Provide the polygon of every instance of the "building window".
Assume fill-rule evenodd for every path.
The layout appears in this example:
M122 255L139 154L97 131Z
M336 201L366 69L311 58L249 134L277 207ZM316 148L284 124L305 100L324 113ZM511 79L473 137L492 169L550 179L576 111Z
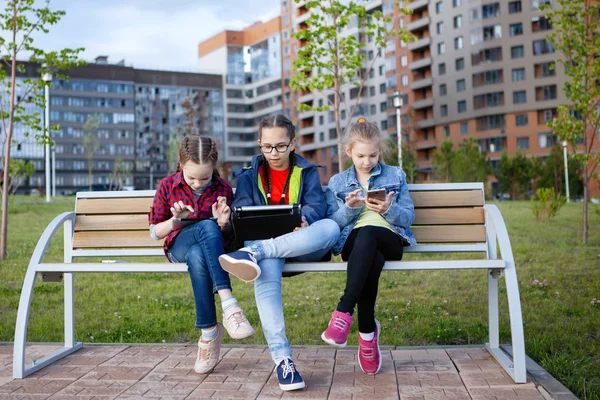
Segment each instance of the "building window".
M520 58L524 57L524 46L522 45L518 45L516 46L512 46L511 49L511 58L514 59Z
M401 57L401 65L402 67L406 67L408 63L407 60L407 56L405 55Z
M482 19L486 19L490 18L499 17L500 15L500 4L498 3L494 3L490 4L482 5L481 10Z
M547 100L553 100L557 98L557 85L548 85L544 86L536 87L536 101Z
M493 62L502 61L502 47L494 47L496 48L484 49L481 50L477 53L471 53L471 62L473 66L479 65L481 63L486 63Z
M541 17L536 17L532 18L532 32L536 32L550 30L552 29L552 24L550 20L543 16L539 16Z
M552 4L552 0L531 0L531 9L533 10L537 10L542 5L550 5Z
M521 126L527 126L528 124L528 114L517 114L515 117L515 125L520 127Z
M464 100L460 100L462 101L458 101L457 105L458 113L462 113L466 112L466 101Z
M388 128L388 121L386 120L382 120L381 123L381 129L382 131L386 131Z
M550 132L540 132L538 138L538 143L540 148L552 148L555 142L555 138L554 135Z
M373 69L371 69L369 73L369 78L374 78L375 76L375 70Z
M435 6L436 10L436 13L439 14L443 12L443 3L442 1L438 1Z
M453 24L455 29L460 29L462 26L462 15L458 15L453 18Z
M438 55L441 55L445 53L445 43L443 42L439 43L438 43L437 47Z
M515 36L522 35L523 33L523 27L522 23L515 23L509 25L509 30L510 36Z
M511 14L518 13L522 12L522 9L521 0L516 0L518 1L513 1L509 2L509 13Z
M379 76L384 76L385 72L385 68L384 65L380 65L379 68Z
M524 137L522 138L517 138L517 148L520 149L529 149L529 139L528 137Z
M441 84L439 88L440 97L441 96L445 96L447 93L447 85L445 84Z
M383 83L381 85L380 83L380 87L379 90L380 94L384 94L386 91L386 85L387 84Z
M441 105L440 109L440 113L442 117L446 117L448 113L447 105Z
M554 76L556 75L555 66L555 65L553 61L551 62L539 63L534 65L534 74L535 78L540 78Z
M444 29L444 24L443 22L439 22L436 24L436 28L437 34L439 34L443 33Z
M381 102L380 105L380 112L385 112L387 109L387 101L385 102Z
M518 81L525 80L525 68L516 68L512 70L512 81Z
M461 36L454 38L454 45L455 49L462 49L463 47L463 37Z
M466 86L465 79L461 79L456 81L457 91L457 92L461 92L465 90L466 88Z
M514 91L513 94L513 104L522 104L527 102L526 95L526 91L524 90L520 91Z
M463 70L465 65L464 62L464 58L461 57L461 58L456 59L455 63L455 67L456 71L458 71Z
M376 113L376 105L371 105L370 108L370 113L371 115L375 115Z
M465 122L460 124L460 129L461 135L465 135L469 133L469 126L468 122Z
M449 137L450 135L450 129L448 125L444 126L443 125L443 129L444 135L445 137Z
M440 63L438 66L438 71L439 75L445 75L446 71L446 68L445 63Z
M406 75L402 75L401 80L401 82L402 86L408 86L408 76Z
M453 0L453 7L456 8L461 6L462 0Z
M371 97L376 95L376 88L373 86L372 85L369 89L369 94Z
M545 54L554 53L554 49L552 43L547 41L546 39L540 39L542 40L537 40L533 41L533 55L535 56Z
M473 99L474 108L475 110L484 108L489 107L495 107L500 106L504 104L504 92L493 92L474 96Z
M368 60L373 60L374 56L374 51L372 50L371 49L368 53Z

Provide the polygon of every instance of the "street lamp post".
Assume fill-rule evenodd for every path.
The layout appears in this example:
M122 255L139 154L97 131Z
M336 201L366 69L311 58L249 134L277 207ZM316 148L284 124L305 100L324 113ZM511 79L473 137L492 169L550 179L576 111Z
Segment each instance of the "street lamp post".
M41 78L47 83L44 87L45 100L44 127L44 133L49 136L50 134L50 89L49 84L52 80L52 74L49 72L45 72ZM50 143L46 140L45 151L45 182L46 202L51 202L51 152Z
M402 170L402 142L401 119L401 108L403 104L402 95L399 91L395 91L393 95L393 106L395 107L396 111L397 136L398 156L398 165Z
M565 180L566 190L567 202L570 202L570 195L569 182L568 171L567 150L567 142L565 139L562 143L563 147L564 166L565 172Z

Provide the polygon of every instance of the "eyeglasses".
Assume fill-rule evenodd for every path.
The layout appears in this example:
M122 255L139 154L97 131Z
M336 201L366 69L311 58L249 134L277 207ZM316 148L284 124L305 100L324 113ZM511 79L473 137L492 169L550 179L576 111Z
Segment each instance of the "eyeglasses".
M263 145L259 146L262 152L266 154L272 153L273 149L277 151L277 153L282 153L286 152L291 144L291 140L288 144L278 144L274 146L270 145Z

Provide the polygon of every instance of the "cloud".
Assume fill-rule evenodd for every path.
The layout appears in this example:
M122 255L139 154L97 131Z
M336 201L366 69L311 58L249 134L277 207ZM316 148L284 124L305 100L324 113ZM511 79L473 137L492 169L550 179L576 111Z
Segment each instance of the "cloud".
M279 14L279 0L223 0L219 2L210 1L186 0L161 1L157 0L105 0L101 1L83 0L56 0L51 2L51 9L63 9L68 13L57 25L52 27L50 34L36 40L36 45L48 50L55 49L85 47L81 57L91 62L97 55L106 55L110 57L109 62L116 62L124 58L127 65L133 65L140 68L168 69L197 71L199 66L197 55L197 44L225 29L241 29L259 20L265 21Z

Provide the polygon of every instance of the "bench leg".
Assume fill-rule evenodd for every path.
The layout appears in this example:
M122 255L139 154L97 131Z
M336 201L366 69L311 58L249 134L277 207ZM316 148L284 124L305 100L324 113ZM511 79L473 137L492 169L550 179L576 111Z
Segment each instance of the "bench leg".
M509 312L511 328L511 334L513 351L514 373L513 379L518 383L526 383L526 361L525 354L524 333L522 315L518 282L514 263L509 263L505 271L505 278L507 291Z
M57 360L66 356L74 352L82 347L82 343L74 343L73 324L73 295L72 274L65 274L65 346L57 350L51 354L41 359L33 361L31 365L25 366L25 351L27 332L28 319L31 303L31 299L37 274L34 267L29 267L25 277L20 299L15 330L15 337L13 353L13 378L17 379L21 379L35 372ZM70 335L67 334L67 328L70 332ZM70 310L70 315L67 311L68 307Z
M489 331L489 348L499 349L499 326L498 283L498 279L493 277L491 271L488 274L488 297Z

